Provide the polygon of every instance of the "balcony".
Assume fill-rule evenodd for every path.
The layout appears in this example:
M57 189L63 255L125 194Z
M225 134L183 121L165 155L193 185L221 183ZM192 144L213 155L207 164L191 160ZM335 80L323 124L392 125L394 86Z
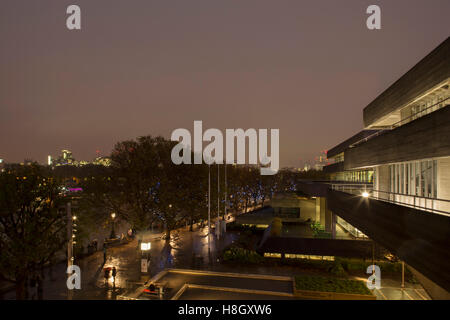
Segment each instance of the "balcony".
M372 184L363 184L365 183L352 184L332 183L330 186L332 190L340 191L361 197L368 198L391 203L399 205L417 209L425 212L429 212L435 214L439 214L450 218L450 200L434 198L429 198L413 195L384 191L373 189Z
M344 170L350 170L360 168L371 167L376 165L407 161L448 156L450 155L450 121L450 109L448 105L440 109L389 131L385 131L364 141L358 142L344 152Z

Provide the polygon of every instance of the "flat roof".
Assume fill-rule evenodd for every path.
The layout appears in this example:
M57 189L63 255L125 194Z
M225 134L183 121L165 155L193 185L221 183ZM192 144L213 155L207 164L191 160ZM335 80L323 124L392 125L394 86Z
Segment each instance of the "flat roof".
M390 86L368 105L364 108L363 113L364 126L369 127L379 120L398 110L421 95L434 88L449 79L450 75L450 36L439 45Z
M362 130L338 145L327 151L327 158L333 157L343 152L351 145L369 136L374 134L380 130Z
M166 269L154 277L147 284L151 282L166 283L167 293L164 299L204 299L209 295L214 295L222 299L274 299L275 296L285 299L294 298L293 293L293 281L291 277L271 275L253 274L235 273L182 269ZM140 300L149 298L142 291L144 286L137 289L136 294L129 295Z

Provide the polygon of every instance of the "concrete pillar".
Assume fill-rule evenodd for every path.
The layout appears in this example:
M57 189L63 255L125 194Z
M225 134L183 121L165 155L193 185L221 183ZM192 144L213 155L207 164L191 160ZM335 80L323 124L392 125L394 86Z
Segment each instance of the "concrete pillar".
M333 213L330 210L326 209L325 212L325 221L324 225L325 227L325 231L328 232L332 233L333 217Z
M332 239L335 239L336 237L336 229L337 217L334 213L330 213L332 214L331 225L331 229Z
M322 197L320 199L320 224L324 226L326 225L326 198Z
M315 209L316 210L315 215L315 222L320 222L320 197L318 197L314 200L316 200L316 204Z
M375 190L383 191L388 192L390 191L390 174L389 165L380 165L382 166L377 166L375 171L376 177L374 187ZM382 192L378 193L376 192L375 191L374 196L384 199L388 199L390 194Z

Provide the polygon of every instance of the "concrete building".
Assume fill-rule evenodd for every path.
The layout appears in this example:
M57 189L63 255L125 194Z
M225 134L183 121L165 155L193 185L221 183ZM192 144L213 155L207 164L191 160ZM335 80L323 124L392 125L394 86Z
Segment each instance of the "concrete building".
M330 182L314 191L312 185L304 185L302 191L308 190L314 194L320 193L326 200L326 209L346 220L405 261L416 274L432 297L449 298L450 278L447 271L450 266L450 195L450 110L449 106L450 64L450 38L447 39L363 109L364 130L356 134L328 151L328 158L335 163L324 167L324 171L330 174Z

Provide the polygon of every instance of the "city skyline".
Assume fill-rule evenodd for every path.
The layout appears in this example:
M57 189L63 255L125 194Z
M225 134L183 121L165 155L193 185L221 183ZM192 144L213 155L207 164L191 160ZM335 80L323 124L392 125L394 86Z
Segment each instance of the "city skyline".
M447 37L448 24L444 16L450 7L448 1L436 1L433 7L422 1L378 1L382 11L382 30L368 30L365 24L369 2L350 1L343 5L309 1L285 6L267 1L249 2L210 3L203 1L178 2L173 6L163 3L119 3L78 1L82 11L82 31L68 31L65 27L67 1L39 3L7 1L2 6L0 35L4 49L0 52L0 146L0 157L7 162L21 162L28 157L44 164L49 154L56 155L62 149L69 149L80 159L93 159L98 149L106 157L117 142L145 135L161 135L167 138L175 128L191 128L193 120L202 120L208 128L280 128L280 167L301 167L305 162L312 163L319 153L362 129L361 110L365 106Z

